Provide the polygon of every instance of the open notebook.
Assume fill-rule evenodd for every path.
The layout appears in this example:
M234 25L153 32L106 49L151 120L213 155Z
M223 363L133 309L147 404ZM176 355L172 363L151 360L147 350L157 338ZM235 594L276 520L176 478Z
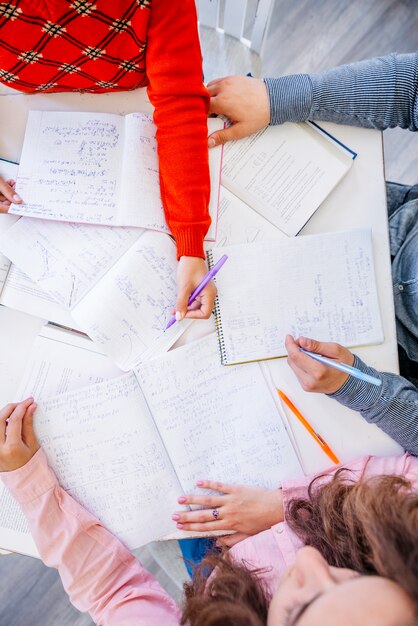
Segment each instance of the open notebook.
M355 153L314 123L286 123L279 126L270 126L249 137L230 142L225 145L222 169L222 184L286 234L292 237L300 231L316 210L350 168L356 156Z
M140 227L168 233L160 193L156 132L151 116L141 113L133 113L125 116L105 113L81 112L29 111L16 188L26 204L11 205L10 213L32 217L63 221L119 226L129 226ZM212 220L211 228L207 235L208 240L215 240L222 147L210 151L211 197L209 210ZM221 119L208 119L208 133L223 127Z
M0 250L10 259L45 292L70 313L75 327L87 333L121 369L129 370L157 338L163 334L169 348L187 327L185 321L176 324L164 333L165 327L176 299L177 286L176 279L176 246L168 235L148 230L58 222L28 218L22 218L0 237Z
M131 549L173 532L175 526L171 519L172 513L180 508L176 498L183 492L196 492L196 480L204 478L276 488L284 478L302 475L301 467L286 431L277 399L258 364L225 369L220 363L216 335L212 334L203 339L177 349L142 365L140 369L107 381L49 398L42 393L35 416L35 429L51 464L64 488L94 514ZM19 513L7 492L3 497L8 499L8 524L13 523L13 511L19 520ZM19 533L15 533L3 547L19 549ZM27 381L27 391L33 388Z
M211 266L225 253L229 258L215 279L218 290L215 311L222 363L227 365L282 356L286 354L284 342L286 334L303 335L323 341L334 341L347 346L365 345L383 342L383 336L374 271L371 230L357 230L296 237L276 242L263 241L259 243L213 248L208 255Z

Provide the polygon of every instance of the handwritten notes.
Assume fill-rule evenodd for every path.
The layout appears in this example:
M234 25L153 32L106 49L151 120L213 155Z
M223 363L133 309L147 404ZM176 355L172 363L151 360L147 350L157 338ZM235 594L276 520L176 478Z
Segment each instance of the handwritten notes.
M141 356L164 331L176 298L176 254L175 245L169 236L146 230L140 237L72 311L74 317L78 323L115 363L123 370L130 370ZM176 324L170 337L173 344L185 328Z
M31 111L29 114L16 189L24 200L24 205L11 205L10 212L18 215L53 220L101 225L141 227L168 233L160 193L156 132L151 116L141 113L132 113L125 117L114 114L79 112ZM216 149L210 158L212 185L210 213L214 226L208 237L213 241L216 228L221 158L221 149ZM222 126L221 120L209 120L208 124L210 133Z
M77 328L76 323L67 309L56 303L50 295L44 291L15 265L11 263L0 297L0 304L29 314L70 328Z
M278 240L288 238L279 229L274 226L248 205L234 195L221 185L220 190L220 198L217 235L215 247L223 246L250 243L263 240ZM206 248L210 249L213 245L206 243Z
M280 246L273 242L265 242L233 247L215 248L211 251L215 263L222 254L230 255L225 270L217 275L218 299L217 321L222 345L222 362L226 364L271 358L286 355L284 343L286 334L311 336L323 341L335 341L348 346L364 345L383 341L383 336L375 282L371 234L367 229L301 237L280 241ZM245 281L237 280L236 276L245 276Z
M220 364L217 339L215 333L201 340L184 346L139 366L136 373L157 426L183 489L194 492L196 480L204 478L235 483L240 482L274 488L285 478L298 475L300 467L266 382L258 364L226 368Z
M56 327L47 326L34 342L29 353L26 358L26 366L22 374L18 397L23 398L33 396L38 401L59 394L63 394L86 386L96 384L119 376L123 373L104 355L96 351L93 342L87 338Z
M227 143L225 147L222 169L222 184L237 196L252 207L287 235L296 235L351 166L354 155L313 126L305 123L300 124L286 123L279 126L270 126L249 137Z
M23 215L68 221L98 224L108 223L116 224L117 206L121 183L121 167L124 135L124 120L122 116L96 113L83 113L31 111L29 114L16 188L25 202L23 206L17 205L11 206L11 212Z
M178 507L176 500L181 490L134 374L133 373L67 394L59 395L39 403L35 416L35 430L51 465L63 487L131 548L135 548L172 530L171 513Z
M144 231L140 229L119 228L72 223L65 223L27 218L21 218L0 240L0 248L4 253L9 258L41 288L65 308L71 310L120 257L141 235Z

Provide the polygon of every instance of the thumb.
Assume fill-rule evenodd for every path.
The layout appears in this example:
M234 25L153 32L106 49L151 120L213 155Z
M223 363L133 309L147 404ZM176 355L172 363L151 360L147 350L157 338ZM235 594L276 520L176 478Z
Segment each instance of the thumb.
M184 318L187 312L188 300L191 292L187 286L180 287L178 292L177 297L175 308L176 312L175 314L177 322Z
M238 139L245 136L246 134L241 123L237 122L237 123L231 125L227 128L219 130L209 135L208 140L208 147L212 148L219 145L223 145L229 141L233 140Z
M33 418L37 407L38 406L34 403L29 406L23 419L22 430L22 437L27 446L32 449L33 448L39 447L39 445L34 431Z

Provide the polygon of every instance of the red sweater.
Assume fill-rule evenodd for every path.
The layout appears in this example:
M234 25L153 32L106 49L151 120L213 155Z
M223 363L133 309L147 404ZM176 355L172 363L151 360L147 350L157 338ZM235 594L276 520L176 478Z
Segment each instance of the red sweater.
M208 207L210 189L207 142L207 110L209 97L203 85L201 57L194 0L15 0L0 4L0 82L24 92L82 91L99 92L127 90L147 85L149 97L155 108L154 117L157 129L161 193L167 222L177 243L178 256L184 255L204 257L203 240L210 223Z

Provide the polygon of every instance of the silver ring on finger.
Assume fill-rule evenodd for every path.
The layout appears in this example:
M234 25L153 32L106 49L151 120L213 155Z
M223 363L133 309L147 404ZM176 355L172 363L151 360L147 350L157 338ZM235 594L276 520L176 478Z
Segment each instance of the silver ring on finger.
M219 510L216 508L212 510L212 515L215 521L218 520L219 516Z

